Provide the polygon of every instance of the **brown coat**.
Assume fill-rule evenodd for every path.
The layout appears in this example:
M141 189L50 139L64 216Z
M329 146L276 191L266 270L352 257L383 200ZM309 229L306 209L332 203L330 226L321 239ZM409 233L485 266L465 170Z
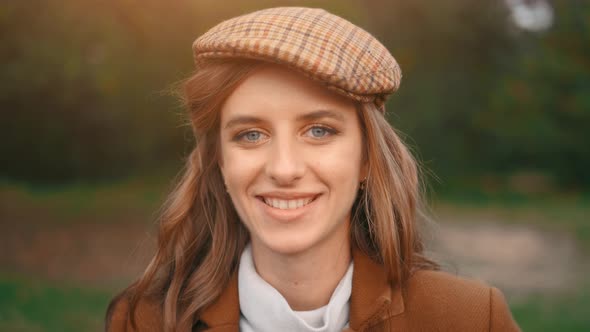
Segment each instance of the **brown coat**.
M417 272L409 279L405 288L393 287L388 283L383 269L360 251L353 250L354 267L350 305L350 331L450 331L457 332L496 331L501 332L520 331L511 314L502 293L497 289L478 282L457 277L444 272L428 271ZM195 329L199 331L223 332L238 331L240 319L237 280L237 272L218 300L204 311ZM136 315L139 332L152 332L161 331L162 319L160 307L153 302L140 301ZM127 317L127 302L121 299L114 307L111 318L106 327L107 332L132 332Z

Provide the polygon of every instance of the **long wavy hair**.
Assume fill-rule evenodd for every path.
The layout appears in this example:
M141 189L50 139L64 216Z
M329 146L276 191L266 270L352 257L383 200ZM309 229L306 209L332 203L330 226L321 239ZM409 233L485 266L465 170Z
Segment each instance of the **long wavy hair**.
M129 302L129 318L133 327L136 323L134 314L140 299L149 299L161 304L165 331L190 331L196 317L219 297L236 269L241 253L248 241L249 236L226 193L218 162L219 152L220 110L224 102L237 86L263 63L256 60L213 60L200 66L194 74L183 83L182 95L197 143L186 161L182 177L167 200L159 221L157 251L142 276L111 302L111 308L123 295ZM437 265L423 254L423 245L418 230L422 200L417 164L408 149L380 111L372 104L357 103L357 111L363 133L365 161L368 167L365 189L359 192L351 210L351 239L353 244L384 267L392 283L403 284L413 271L421 269L438 269Z

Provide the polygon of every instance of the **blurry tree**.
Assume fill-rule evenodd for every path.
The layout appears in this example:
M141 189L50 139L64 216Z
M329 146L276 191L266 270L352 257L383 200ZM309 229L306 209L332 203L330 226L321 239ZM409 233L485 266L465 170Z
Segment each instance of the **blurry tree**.
M426 166L443 178L476 173L482 169L480 154L483 143L480 131L474 126L473 119L477 114L486 110L488 95L496 76L502 67L502 60L511 56L513 42L509 35L507 10L502 2L494 0L471 1L463 0L434 2L426 0L401 1L370 0L373 27L384 41L400 63L403 74L401 89L389 100L390 122L407 135L410 144L414 145Z
M410 142L417 147L426 166L442 178L466 179L492 173L500 177L523 171L540 173L566 187L589 188L590 174L586 171L590 166L590 35L590 2L577 0L555 1L555 24L549 31L534 33L519 30L510 20L508 9L502 1L490 0L475 1L463 0L435 2L425 0L405 1L369 0L372 30L384 41L401 64L404 77L400 91L388 103L392 124L408 135Z
M590 186L590 107L590 3L586 1L554 1L555 25L545 33L528 33L521 31L514 37L519 41L515 56L504 64L503 72L496 77L496 81L487 101L486 111L478 114L474 125L484 132L488 148L482 150L488 162L501 171L524 169L532 170L550 175L569 187Z
M28 180L57 182L68 180L113 177L144 169L150 164L159 165L163 158L179 157L182 146L178 144L180 131L170 131L182 123L169 112L174 106L172 98L161 98L160 91L173 81L179 79L181 69L188 71L191 65L189 41L199 21L195 13L188 14L185 3L179 2L170 4L159 1L80 1L68 0L58 2L36 1L2 2L0 22L3 35L0 101L3 111L3 139L0 144L0 153L3 157L2 174L9 177Z

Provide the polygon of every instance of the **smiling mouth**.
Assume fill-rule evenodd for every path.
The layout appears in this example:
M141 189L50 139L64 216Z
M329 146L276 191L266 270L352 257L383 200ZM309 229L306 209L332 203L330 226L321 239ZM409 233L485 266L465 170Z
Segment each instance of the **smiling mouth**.
M303 207L312 202L320 196L318 195L306 198L304 198L287 200L260 196L257 197L267 205L274 208L284 210L290 210L297 209Z

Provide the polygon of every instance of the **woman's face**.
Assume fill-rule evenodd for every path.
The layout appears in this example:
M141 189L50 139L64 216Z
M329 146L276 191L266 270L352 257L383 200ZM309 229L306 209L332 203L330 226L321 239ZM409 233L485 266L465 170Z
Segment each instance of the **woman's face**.
M288 255L302 253L321 246L340 246L349 235L349 227L351 208L357 194L359 183L364 176L362 164L362 134L354 103L297 73L275 65L266 65L256 71L237 87L224 104L221 111L221 155L220 166L228 192L242 221L249 231L253 248Z

